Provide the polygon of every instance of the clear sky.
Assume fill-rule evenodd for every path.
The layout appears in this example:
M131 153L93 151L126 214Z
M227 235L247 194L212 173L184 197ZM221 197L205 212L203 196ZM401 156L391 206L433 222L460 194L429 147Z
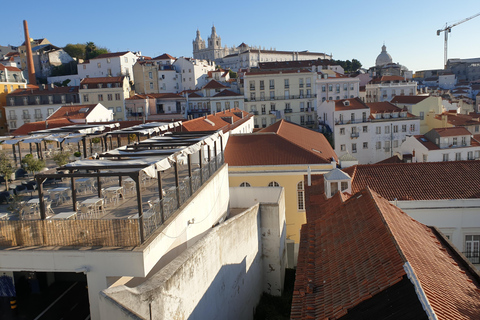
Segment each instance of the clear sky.
M393 60L414 71L443 67L443 55L444 35L436 36L437 30L480 12L480 0L437 1L423 0L385 1L325 1L321 0L307 1L261 1L190 1L102 1L39 1L26 0L3 8L0 45L20 45L24 40L22 20L27 19L31 38L47 38L52 44L62 47L69 43L84 43L90 40L113 51L141 51L143 55L152 56L168 53L174 56L192 56L192 41L198 28L204 41L209 37L213 23L223 43L229 46L245 43L279 50L324 52L333 55L334 59L348 60L357 59L367 68L373 66L384 42ZM469 58L480 57L480 16L453 28L449 36L448 58Z

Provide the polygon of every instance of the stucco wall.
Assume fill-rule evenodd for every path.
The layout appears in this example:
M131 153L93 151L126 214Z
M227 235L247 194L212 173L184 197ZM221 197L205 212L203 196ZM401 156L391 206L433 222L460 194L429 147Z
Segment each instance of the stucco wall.
M101 319L133 319L130 313L124 310L134 310L142 317L146 319L251 319L253 315L253 309L257 304L263 289L263 276L262 253L260 242L260 217L257 205L244 214L239 215L211 230L209 234L183 253L148 281L134 289L120 286L105 290L100 296L101 314Z

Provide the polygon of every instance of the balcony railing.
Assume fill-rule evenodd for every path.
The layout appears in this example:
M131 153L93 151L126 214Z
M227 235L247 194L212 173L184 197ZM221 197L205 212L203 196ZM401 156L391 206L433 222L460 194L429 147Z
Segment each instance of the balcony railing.
M285 110L284 108L284 113L292 113L292 109L290 108L286 108Z
M40 114L37 113L33 116L35 116L35 119L42 119L43 117L43 116L40 112Z
M252 111L254 110L250 111L250 113L254 115L258 115L259 114L258 111Z
M30 114L23 114L22 117L22 119L30 119L31 118Z
M317 95L315 94L312 94L308 95L292 95L284 96L286 95L280 96L272 96L265 98L268 100L287 100L306 99L313 99L317 97ZM258 99L251 97L250 99L246 98L245 101L246 102L250 102L257 101ZM263 97L260 98L261 102L262 101L266 99Z
M359 132L352 132L351 134L351 138L358 138L359 136Z
M314 125L315 123L315 121L313 120L307 120L306 123L308 125Z
M463 253L468 260L473 264L480 264L480 251L476 252L469 251L471 252L463 252Z
M10 120L17 120L17 115L9 115L8 118Z

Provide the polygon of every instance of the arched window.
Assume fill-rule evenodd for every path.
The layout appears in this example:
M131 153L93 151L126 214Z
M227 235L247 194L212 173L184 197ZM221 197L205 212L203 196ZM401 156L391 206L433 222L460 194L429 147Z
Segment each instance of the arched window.
M242 182L240 185L240 187L251 187L251 185L247 182Z
M280 186L278 182L274 181L271 181L268 185L268 187L278 187Z
M302 210L301 211L305 210L305 207L304 202L305 204L304 195L304 185L303 181L300 181L297 185L297 196L298 210Z

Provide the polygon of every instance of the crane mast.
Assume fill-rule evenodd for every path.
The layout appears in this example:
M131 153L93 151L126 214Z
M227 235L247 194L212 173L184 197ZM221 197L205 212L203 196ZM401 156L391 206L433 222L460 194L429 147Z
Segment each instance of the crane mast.
M439 36L441 32L444 32L444 67L446 70L447 66L447 59L448 39L448 33L450 33L452 28L460 24L470 20L480 15L480 13L478 13L470 17L464 19L460 21L449 26L446 23L445 28L437 30L437 36Z

